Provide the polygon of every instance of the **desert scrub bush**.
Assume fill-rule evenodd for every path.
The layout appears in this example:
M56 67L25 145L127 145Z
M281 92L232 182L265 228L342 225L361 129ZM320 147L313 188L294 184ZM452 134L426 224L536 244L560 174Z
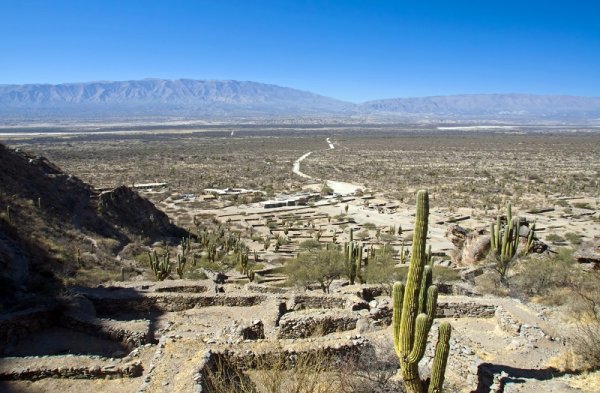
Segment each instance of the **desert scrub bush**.
M534 256L522 261L518 266L517 273L510 279L511 283L511 290L518 295L522 295L526 297L539 296L544 297L550 295L550 298L554 298L554 294L557 290L567 287L570 283L570 277L575 267L575 265L571 250L566 248L560 248L556 254L552 256Z
M577 317L577 334L572 338L574 349L581 359L584 368L591 370L600 369L600 271L595 270L587 271L582 270L578 276L574 279L571 285L571 289L578 301L572 304L571 309Z
M396 379L397 361L390 344L379 347L378 342L371 351L365 351L360 357L350 355L345 358L329 355L321 350L310 350L291 354L279 348L270 353L258 353L250 359L227 359L221 356L217 357L211 367L204 375L204 386L211 393L239 392L266 393L343 393L406 392L402 383Z
M568 202L565 200L561 200L563 199L554 201L554 204L561 207L565 208L570 206Z
M374 230L376 229L376 225L374 223L368 222L364 224L363 223L363 228L370 230Z
M286 272L289 278L289 284L296 285L308 289L311 284L318 284L324 293L329 293L329 289L332 282L336 279L341 277L346 271L344 260L344 254L338 250L319 250L315 251L300 253L297 257L289 261L286 266Z
M565 238L559 235L554 233L549 233L551 234L546 235L546 240L549 242L556 243L560 243L565 242Z
M474 279L477 291L483 294L491 294L497 296L506 296L508 293L508 289L502 285L499 274L495 271L488 271L483 274L478 276Z
M564 238L568 241L573 245L580 245L582 242L582 235L572 232L568 232L564 234Z
M586 202L575 202L574 204L573 202L573 207L581 209L592 210L594 210L594 208L590 206L590 204Z
M433 278L433 281L437 284L447 283L452 282L461 281L461 277L459 273L454 269L447 267L434 265L432 274Z

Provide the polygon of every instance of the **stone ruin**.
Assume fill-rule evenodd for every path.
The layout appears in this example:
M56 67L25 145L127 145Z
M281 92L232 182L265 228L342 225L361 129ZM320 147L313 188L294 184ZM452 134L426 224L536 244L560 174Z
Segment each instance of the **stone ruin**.
M153 372L164 356L164 342L178 338L168 333L168 329L154 331L150 320L123 317L218 307L265 307L265 313L276 315L273 326L268 326L260 314L248 324L235 320L222 326L220 333L212 339L205 341L208 349L190 383L200 392L211 392L210 386L206 385L205 376L217 360L227 367L242 364L252 364L252 357L262 356L262 368L280 356L288 357L295 353L291 346L306 343L315 351L325 351L337 359L370 350L369 333L386 329L391 323L391 303L381 287L373 286L344 287L338 294L283 293L275 288L256 284L247 285L243 291L228 290L226 294L212 294L210 281L196 282L178 280L173 282L151 283L124 283L119 286L92 288L72 288L74 295L54 305L6 315L0 319L0 348L4 356L0 365L0 380L34 380L44 378L140 378L139 392L144 392L158 382ZM504 331L510 333L521 346L534 345L536 340L546 339L541 328L520 323L514 315L489 299L454 296L441 296L438 302L437 318L481 318L492 321ZM121 353L101 354L57 354L50 356L13 356L11 352L19 342L51 327L59 327L118 343L125 349ZM479 368L483 361L458 333L452 337L448 372L460 377L468 386L491 385L497 376L491 370L487 374ZM153 348L155 352L151 360L141 361L138 354L142 348ZM433 346L429 345L421 367L431 367ZM265 352L265 345L271 345L272 349ZM437 337L434 325L432 337Z

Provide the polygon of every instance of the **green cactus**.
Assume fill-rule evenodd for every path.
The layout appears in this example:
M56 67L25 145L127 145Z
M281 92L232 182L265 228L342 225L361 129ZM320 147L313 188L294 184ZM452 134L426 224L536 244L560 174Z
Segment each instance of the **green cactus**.
M520 221L518 217L512 217L512 212L511 205L508 203L507 210L506 222L503 222L499 214L495 223L490 223L490 239L491 251L496 263L494 269L500 276L500 281L503 285L508 286L508 273L517 253L519 242L519 225Z
M183 254L177 254L177 260L176 271L180 279L183 279L184 270L187 259Z
M524 255L528 254L532 251L533 243L535 239L535 233L536 225L535 220L530 227L524 251L523 252Z
M406 389L411 393L423 393L425 388L418 371L418 364L424 354L427 341L427 336L432 325L437 304L437 287L431 284L431 266L427 265L426 241L429 209L427 191L422 190L417 193L417 210L410 264L406 284L398 282L394 284L392 293L393 309L392 323L393 329L394 347L399 359L401 372ZM439 329L439 337L435 352L434 364L431 381L429 385L429 392L441 392L448 353L451 328L448 323L441 323Z
M168 250L160 259L155 251L151 252L153 253L148 252L149 262L150 260L150 265L158 281L162 281L168 277L171 271L171 267L169 259L169 254Z

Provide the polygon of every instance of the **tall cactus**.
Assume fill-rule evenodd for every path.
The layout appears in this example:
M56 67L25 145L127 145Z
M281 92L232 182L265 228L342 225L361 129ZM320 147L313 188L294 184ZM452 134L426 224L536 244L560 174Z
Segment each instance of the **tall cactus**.
M519 243L519 229L520 221L518 217L512 217L512 212L511 205L507 204L507 213L505 224L499 214L495 223L490 223L490 239L491 251L496 262L494 268L500 276L501 283L508 287L508 279L507 275L512 263L516 256Z
M151 252L153 253L148 252L148 254L150 265L158 281L162 281L168 277L171 271L171 267L169 259L169 252L168 249L164 255L160 259L155 251Z
M423 393L425 388L418 371L418 364L424 355L428 334L435 316L438 291L436 286L431 284L431 267L427 266L426 239L428 228L429 201L427 191L421 189L417 194L417 209L410 264L406 284L398 282L394 284L392 293L393 309L392 325L393 329L394 347L400 363L400 369L406 389L411 393ZM438 342L436 347L431 379L428 392L433 393L441 392L449 349L449 341L452 327L446 322L440 324Z

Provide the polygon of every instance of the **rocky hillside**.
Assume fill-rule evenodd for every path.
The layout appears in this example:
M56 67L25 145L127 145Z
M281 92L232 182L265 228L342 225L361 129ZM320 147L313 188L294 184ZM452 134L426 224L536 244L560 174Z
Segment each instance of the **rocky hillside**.
M66 278L75 276L102 272L119 271L121 267L117 255L127 244L161 240L178 239L186 234L184 230L171 224L168 217L151 203L127 187L120 187L108 192L101 193L79 179L65 173L43 157L38 157L0 145L0 266L0 279L3 295L11 295L21 292L54 290Z

